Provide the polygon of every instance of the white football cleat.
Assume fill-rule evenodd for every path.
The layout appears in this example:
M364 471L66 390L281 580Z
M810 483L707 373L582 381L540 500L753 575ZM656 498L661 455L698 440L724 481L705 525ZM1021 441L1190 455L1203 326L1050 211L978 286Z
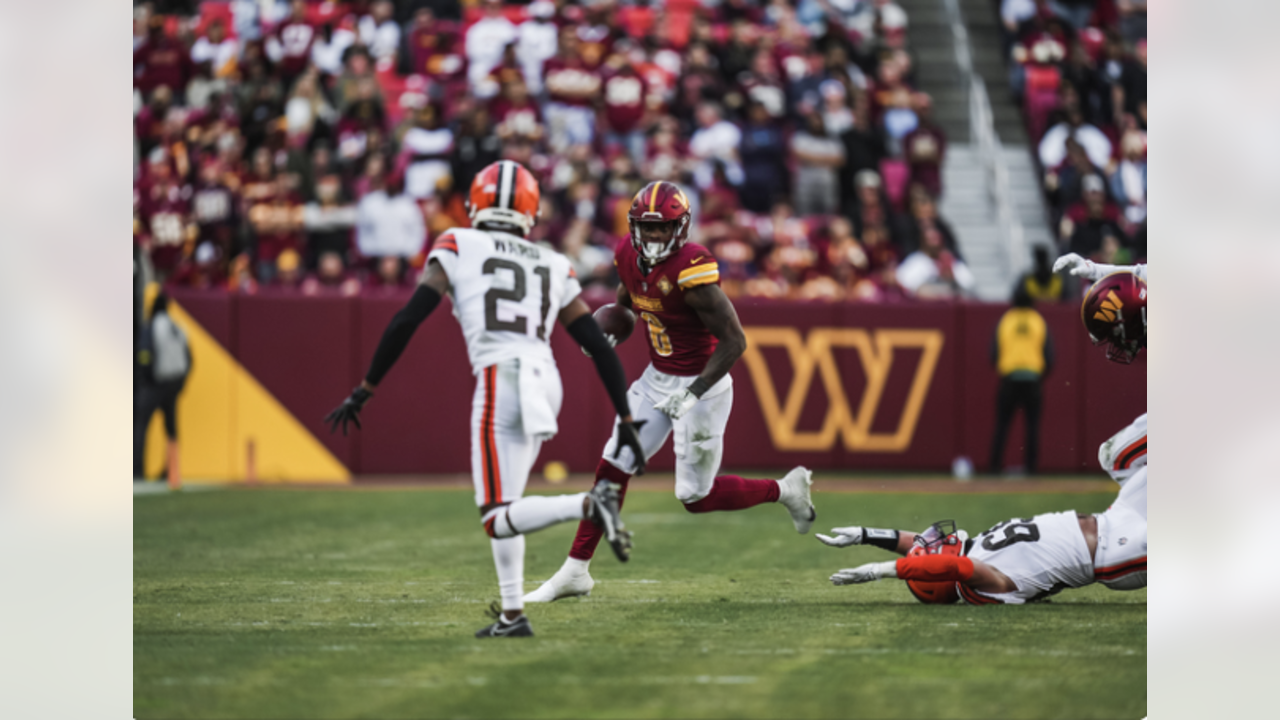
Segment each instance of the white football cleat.
M538 588L522 597L525 603L547 603L570 597L582 597L589 596L595 583L585 566L579 561L574 561L571 557L564 566ZM577 566L571 566L571 562L576 562Z
M801 534L807 533L816 519L816 511L811 501L810 488L812 484L811 471L802 466L797 466L782 479L777 481L780 487L780 493L778 502L787 508L791 515L796 531Z

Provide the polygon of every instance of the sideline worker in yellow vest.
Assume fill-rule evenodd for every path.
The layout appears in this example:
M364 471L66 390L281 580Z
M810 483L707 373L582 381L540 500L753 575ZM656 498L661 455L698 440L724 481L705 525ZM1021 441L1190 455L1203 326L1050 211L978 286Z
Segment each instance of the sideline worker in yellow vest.
M997 399L996 427L991 449L990 468L994 474L1002 470L1005 445L1010 423L1015 412L1020 407L1024 410L1026 424L1025 473L1036 473L1043 377L1051 370L1053 362L1053 345L1044 319L1034 308L1034 302L1024 283L1019 282L1013 294L1013 306L1002 317L997 327L992 346L992 358L1001 379Z

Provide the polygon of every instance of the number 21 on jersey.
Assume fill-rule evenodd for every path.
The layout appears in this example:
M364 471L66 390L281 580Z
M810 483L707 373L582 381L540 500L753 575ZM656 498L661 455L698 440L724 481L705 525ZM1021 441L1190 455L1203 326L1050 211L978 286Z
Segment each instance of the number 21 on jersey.
M663 357L668 357L673 353L673 349L670 338L666 332L666 328L657 317L648 312L641 312L640 317L646 322L649 332L649 336L651 344L657 354Z

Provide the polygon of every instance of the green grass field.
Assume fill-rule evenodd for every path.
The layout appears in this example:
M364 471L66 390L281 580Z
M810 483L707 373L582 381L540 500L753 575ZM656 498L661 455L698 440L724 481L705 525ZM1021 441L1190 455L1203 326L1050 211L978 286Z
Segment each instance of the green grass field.
M488 622L482 611L498 595L489 544L479 525L470 490L409 489L389 491L246 490L139 497L134 504L134 711L137 718L661 717L986 718L1138 718L1146 715L1146 591L1119 593L1098 586L1063 592L1049 604L1018 607L922 606L899 581L835 588L825 579L835 569L893 557L873 548L834 549L795 533L780 506L697 516L686 514L669 492L631 492L623 516L637 535L634 558L623 566L603 546L592 569L598 585L590 598L529 607L536 638L477 641L471 633ZM1055 510L1101 511L1113 494L867 494L818 492L818 531L846 523L921 529L936 519L953 518L972 533L1008 518ZM567 523L528 537L526 588L532 589L561 565L575 527Z

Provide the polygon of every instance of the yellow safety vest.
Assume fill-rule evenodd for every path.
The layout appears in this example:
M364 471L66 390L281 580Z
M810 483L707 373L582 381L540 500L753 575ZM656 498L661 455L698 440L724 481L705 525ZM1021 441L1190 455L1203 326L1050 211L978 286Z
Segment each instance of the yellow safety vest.
M1000 376L1006 376L1019 371L1029 371L1038 375L1043 374L1045 366L1045 346L1047 335L1047 326L1042 316L1035 309L1014 307L1007 311L1000 320L997 330L997 366Z

